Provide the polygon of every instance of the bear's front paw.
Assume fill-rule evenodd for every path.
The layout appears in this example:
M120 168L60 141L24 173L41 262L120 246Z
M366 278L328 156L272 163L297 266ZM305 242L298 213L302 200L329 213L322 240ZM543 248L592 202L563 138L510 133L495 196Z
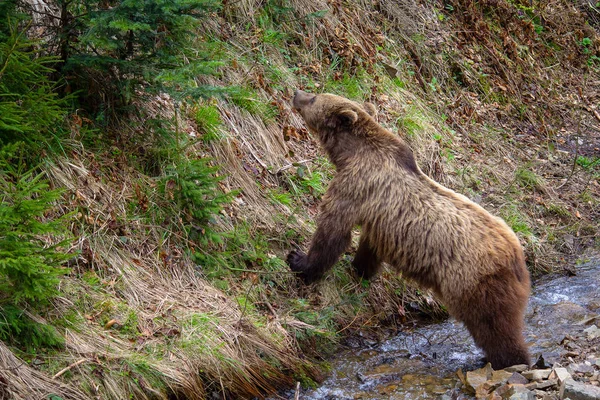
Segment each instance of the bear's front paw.
M292 250L287 257L287 262L293 272L303 272L306 268L306 261L307 257L304 253L300 251Z
M287 257L287 262L290 267L291 271L295 272L300 279L306 284L309 284L315 280L314 278L310 276L307 265L308 261L307 255L300 251L292 250Z
M291 270L296 273L299 278L307 285L316 281L321 280L323 273L313 267L308 264L308 256L304 253L300 251L293 250L288 254L287 258L287 262Z

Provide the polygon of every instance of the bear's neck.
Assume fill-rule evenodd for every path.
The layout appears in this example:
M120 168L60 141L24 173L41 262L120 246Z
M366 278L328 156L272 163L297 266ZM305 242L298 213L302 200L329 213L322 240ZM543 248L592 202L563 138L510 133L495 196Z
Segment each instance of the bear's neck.
M405 142L370 118L368 118L349 128L329 132L319 137L320 141L330 160L339 171L357 157L370 157L376 163L392 157L397 161L398 165L410 172L418 175L422 174L417 165L411 149Z
M351 131L341 130L337 132L333 132L329 135L323 135L320 137L320 141L330 160L333 163L337 170L344 168L352 158L356 157L359 148L364 148L364 138L356 137Z

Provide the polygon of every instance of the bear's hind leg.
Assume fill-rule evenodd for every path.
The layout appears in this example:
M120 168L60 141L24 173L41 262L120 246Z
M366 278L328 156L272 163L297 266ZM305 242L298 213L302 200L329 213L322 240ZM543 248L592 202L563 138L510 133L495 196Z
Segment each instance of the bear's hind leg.
M499 275L490 276L480 282L475 292L471 294L470 299L464 303L459 312L455 314L466 326L473 337L476 344L484 351L487 361L491 363L494 369L501 369L513 365L530 363L530 356L523 336L524 316L529 290L524 283L519 282L515 279L503 278Z
M509 366L520 364L530 364L530 356L523 338L522 329L522 324L514 318L501 318L489 321L489 318L484 324L484 320L464 322L479 347L483 349L487 361L491 363L493 368L497 370L505 368Z
M369 244L366 238L366 234L363 232L360 239L358 248L353 261L352 265L357 275L362 278L368 280L375 276L379 269L381 264L381 260Z

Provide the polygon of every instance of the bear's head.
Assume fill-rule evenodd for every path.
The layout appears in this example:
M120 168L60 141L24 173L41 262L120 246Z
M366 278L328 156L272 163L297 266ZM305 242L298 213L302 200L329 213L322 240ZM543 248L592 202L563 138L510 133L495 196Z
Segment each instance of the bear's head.
M297 90L292 101L293 106L302 116L309 128L320 135L326 132L351 129L354 124L361 118L376 117L376 110L374 105L367 103L363 105L345 98L331 94L313 94L305 92L301 90Z
M420 172L410 147L399 138L379 125L374 119L376 115L376 108L370 103L361 104L333 94L312 94L298 89L293 98L292 105L302 116L309 129L316 135L336 168L346 165L360 153L364 155L366 148L379 154L386 154L394 156L400 166L414 173Z

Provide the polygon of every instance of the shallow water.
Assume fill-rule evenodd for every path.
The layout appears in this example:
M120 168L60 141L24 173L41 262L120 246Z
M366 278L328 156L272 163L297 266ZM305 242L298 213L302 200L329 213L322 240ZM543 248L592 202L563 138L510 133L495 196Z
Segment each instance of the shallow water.
M331 400L368 399L466 399L471 398L456 389L459 382L455 372L459 369L471 370L482 366L482 353L474 344L469 334L461 324L453 320L426 326L402 333L387 341L369 348L355 349L343 352L332 361L332 372L318 389L302 392L301 399L327 399ZM576 335L585 329L593 319L597 325L600 320L600 261L577 267L575 276L546 277L534 285L526 316L526 338L534 362L541 353L547 362L551 364L559 359L565 350L560 343L567 335Z

